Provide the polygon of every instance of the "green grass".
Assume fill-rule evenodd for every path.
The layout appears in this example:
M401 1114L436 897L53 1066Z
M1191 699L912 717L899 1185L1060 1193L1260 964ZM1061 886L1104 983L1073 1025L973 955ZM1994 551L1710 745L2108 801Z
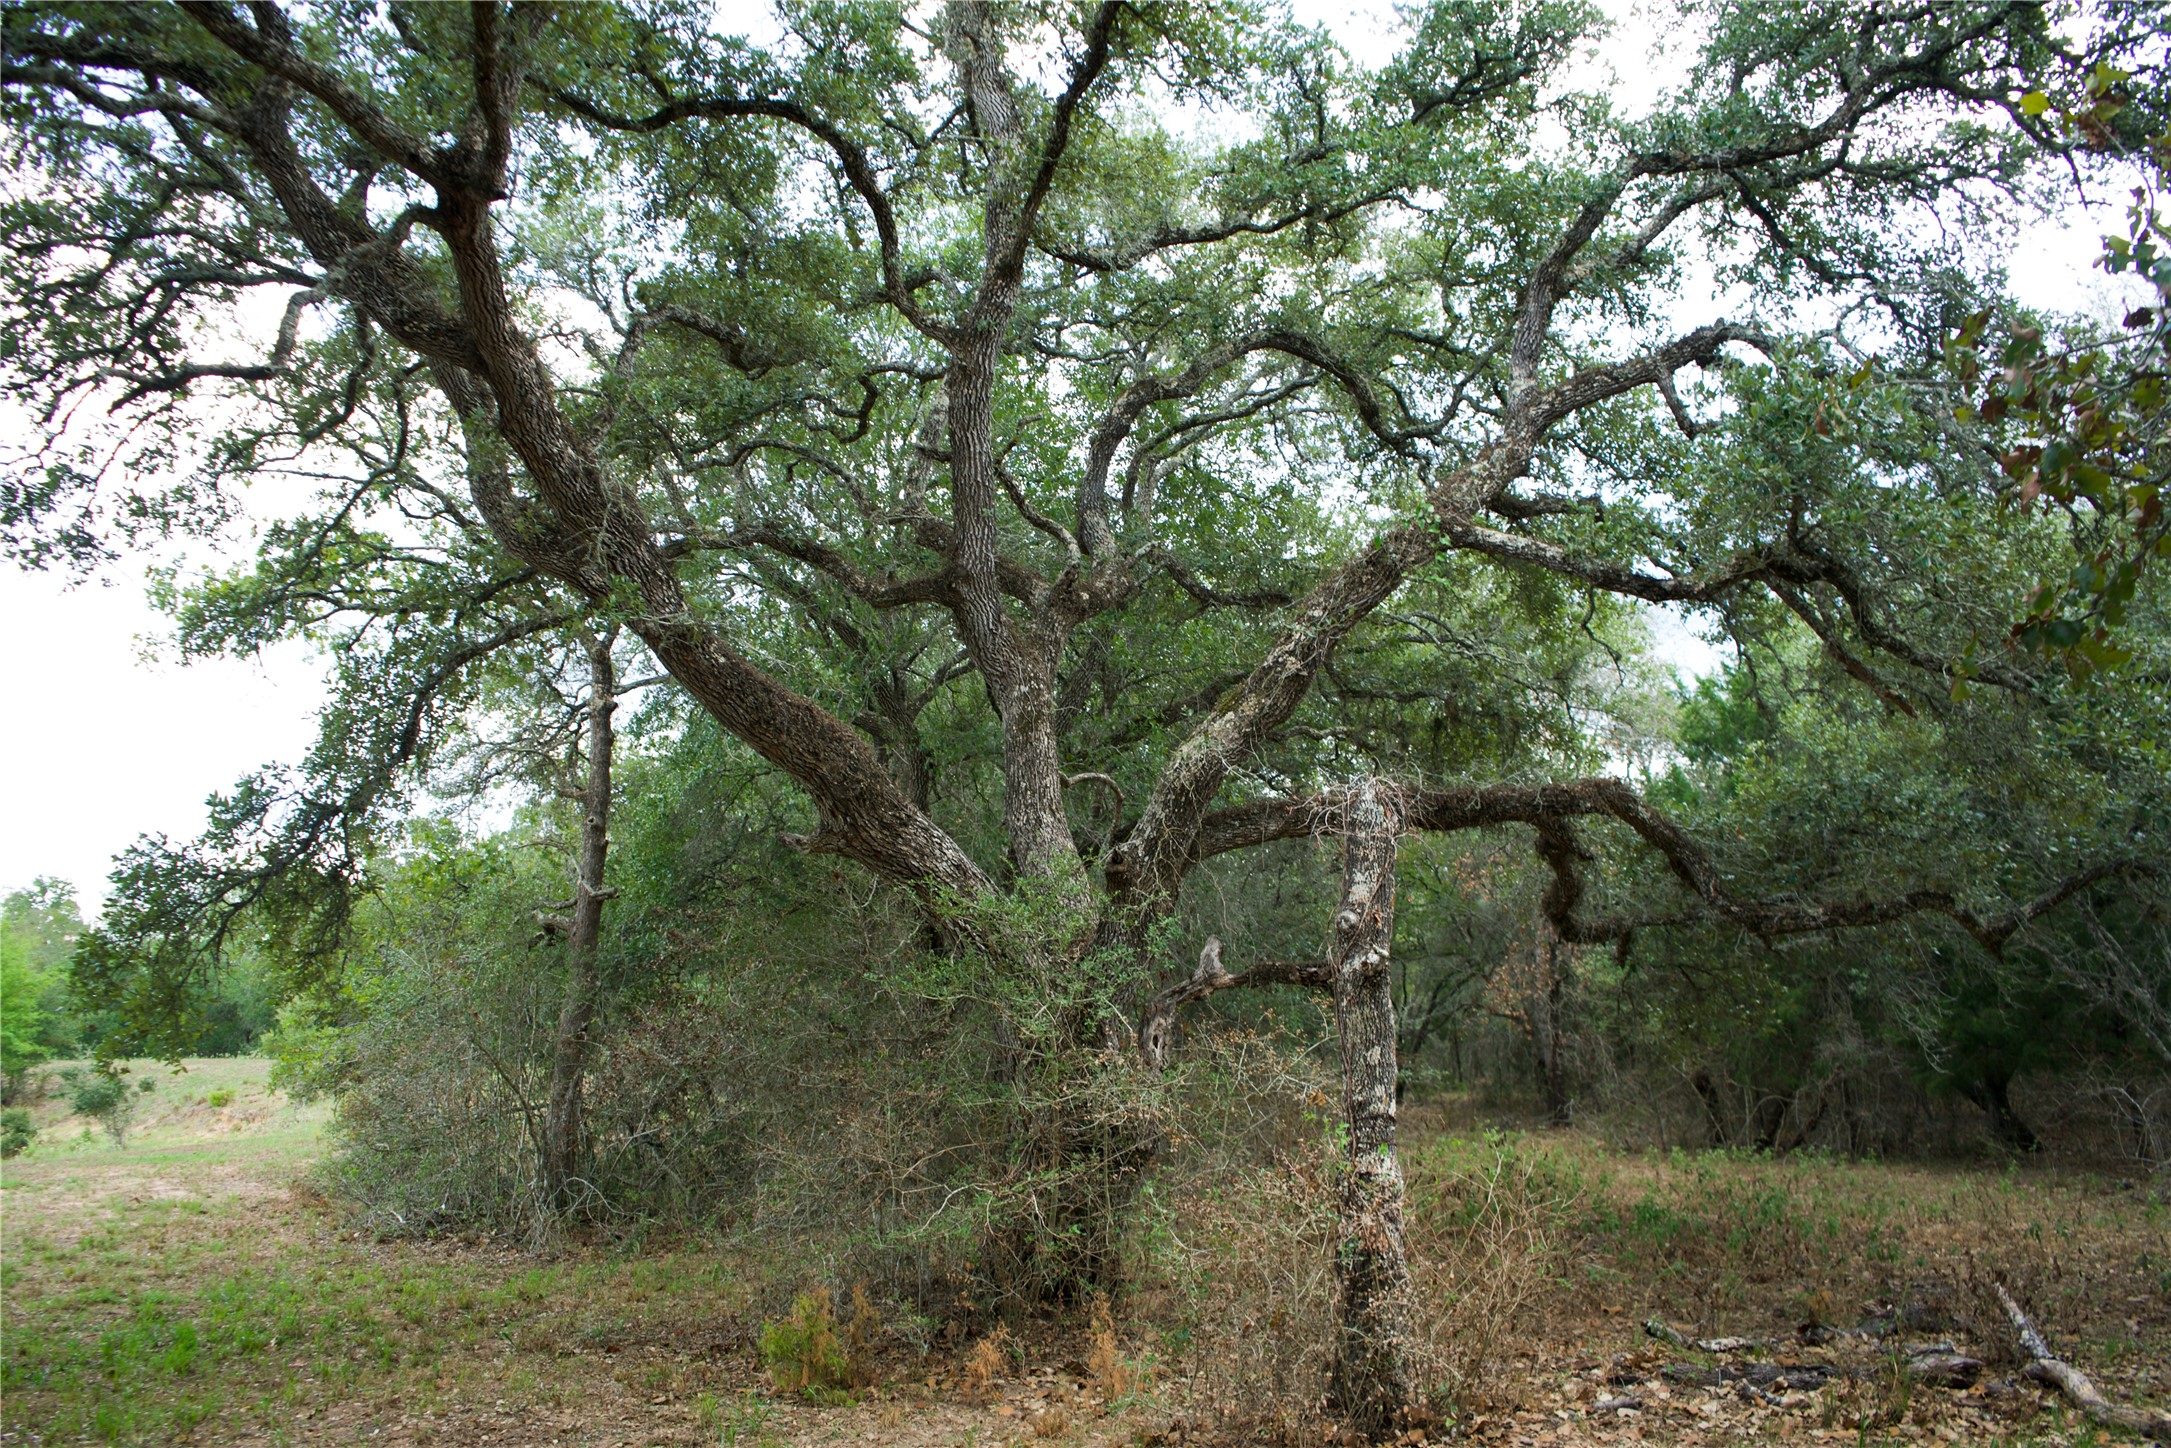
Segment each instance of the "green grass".
M251 1154L259 1150L278 1155L315 1151L326 1109L322 1106L298 1106L267 1086L268 1062L256 1057L192 1058L177 1065L143 1059L120 1062L132 1086L149 1080L152 1090L139 1093L125 1146L115 1146L95 1124L73 1112L58 1073L87 1066L88 1062L53 1062L34 1069L30 1076L44 1087L25 1103L38 1133L34 1144L0 1171L0 1179L13 1188L17 1168L77 1155L94 1162L116 1152L139 1158L147 1150L157 1155L222 1140ZM25 1175L24 1185L35 1184L37 1172Z
M650 1336L658 1323L715 1323L736 1278L727 1260L709 1253L544 1262L503 1252L478 1256L366 1240L294 1188L322 1149L323 1108L296 1108L266 1089L262 1060L190 1061L183 1073L156 1067L158 1083L125 1146L83 1136L61 1100L39 1102L41 1141L5 1167L5 1239L0 1271L7 1326L0 1362L0 1422L9 1430L111 1443L164 1443L252 1422L279 1440L303 1414L360 1401L409 1415L478 1397L550 1403L580 1392L558 1361L594 1322L641 1322ZM627 1357L627 1388L651 1395L678 1391L680 1366ZM590 1372L613 1373L622 1363L605 1356Z

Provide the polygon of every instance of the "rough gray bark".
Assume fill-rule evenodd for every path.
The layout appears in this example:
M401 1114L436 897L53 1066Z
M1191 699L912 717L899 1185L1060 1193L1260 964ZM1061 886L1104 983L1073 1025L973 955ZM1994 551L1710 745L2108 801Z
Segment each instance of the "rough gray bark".
M1055 880L1070 902L1087 909L1084 874L1064 811L1055 674L1074 618L1051 590L1038 591L1022 624L1005 612L995 515L1002 479L994 442L996 377L1006 355L1005 337L1023 293L1024 262L1034 222L1080 101L1108 62L1110 38L1119 7L1104 3L1088 27L1087 42L1036 156L1025 135L987 6L952 2L943 12L944 41L956 67L972 125L987 148L990 163L984 205L984 266L971 306L946 336L951 356L945 387L954 529L948 555L954 588L953 618L1001 716L1004 772L1003 822L1012 864L1022 876Z
M1347 1423L1377 1441L1405 1427L1416 1403L1411 1357L1413 1298L1404 1242L1404 1187L1396 1146L1397 1043L1390 970L1399 803L1382 783L1372 779L1354 789L1345 806L1343 896L1334 920L1331 957L1350 1154L1343 1190L1337 1264L1341 1295L1333 1392Z
M551 1080L540 1157L541 1192L552 1211L569 1212L578 1205L574 1188L585 1147L582 1098L598 995L598 963L603 905L617 893L605 886L615 735L611 718L617 706L615 665L610 654L617 630L612 630L588 645L591 686L588 714L587 779L582 798L582 820L573 899L566 927L566 983L554 1038Z

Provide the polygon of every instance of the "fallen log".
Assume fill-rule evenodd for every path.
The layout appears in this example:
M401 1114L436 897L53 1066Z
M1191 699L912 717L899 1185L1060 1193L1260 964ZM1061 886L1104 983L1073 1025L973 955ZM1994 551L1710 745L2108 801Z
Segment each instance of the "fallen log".
M1687 1363L1670 1364L1661 1370L1660 1376L1667 1382L1681 1386L1719 1387L1745 1384L1751 1387L1779 1391L1814 1391L1832 1380L1846 1375L1842 1369L1826 1364L1753 1362L1745 1364L1729 1363L1709 1368Z
M1905 1332L1921 1333L1942 1332L1958 1325L1946 1308L1933 1301L1909 1300L1874 1313L1852 1329L1852 1333L1871 1340L1881 1340Z
M1734 1336L1693 1340L1693 1344L1698 1350L1713 1354L1728 1354L1750 1352L1770 1349L1773 1344L1763 1339Z
M1655 1316L1641 1324L1646 1335L1682 1350L1690 1350L1713 1354L1726 1354L1772 1350L1775 1345L1768 1340L1738 1336L1697 1339L1691 1339Z
M1911 1350L1904 1367L1908 1377L1918 1384L1957 1390L1968 1388L1980 1378L1983 1368L1981 1361L1958 1352L1947 1344L1934 1347Z
M1992 1285L2028 1359L2025 1375L2055 1387L2092 1420L2105 1425L2125 1429L2159 1441L2171 1442L2171 1413L2116 1404L2105 1398L2086 1375L2051 1352L2046 1340L2002 1284Z
M1646 1335L1682 1350L1692 1350L1692 1345L1684 1335L1659 1318L1654 1317L1645 1320L1642 1324L1642 1329Z
M1911 1301L1899 1306L1875 1312L1851 1328L1814 1321L1803 1323L1795 1329L1798 1340L1805 1345L1818 1346L1838 1339L1852 1338L1870 1342L1881 1342L1904 1331L1919 1333L1940 1332L1963 1324L1959 1323L1942 1307L1933 1303Z

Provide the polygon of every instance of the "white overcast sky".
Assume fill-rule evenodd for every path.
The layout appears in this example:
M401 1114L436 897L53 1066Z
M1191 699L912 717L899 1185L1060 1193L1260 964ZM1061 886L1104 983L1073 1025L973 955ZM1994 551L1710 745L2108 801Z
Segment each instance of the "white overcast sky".
M255 661L220 660L180 666L159 645L166 621L145 602L142 563L121 563L94 580L70 586L59 574L24 573L0 564L0 670L14 703L0 710L0 754L16 770L0 798L0 893L45 874L71 881L88 910L101 900L113 856L143 833L193 836L204 824L206 796L269 762L299 760L314 736L314 712L323 696L318 667L301 645L278 648ZM2026 234L2011 263L2017 290L2032 304L2070 311L2102 307L2103 280L2090 270L2108 221L2074 215L2063 225L2040 225ZM1618 28L1603 53L1584 64L1617 72L1623 103L1644 104L1667 67L1649 64L1654 31L1630 0L1613 0ZM1392 7L1354 0L1296 0L1298 18L1331 27L1361 61L1378 64L1393 53ZM1691 675L1710 670L1719 654L1676 618L1654 615L1654 635L1662 657Z

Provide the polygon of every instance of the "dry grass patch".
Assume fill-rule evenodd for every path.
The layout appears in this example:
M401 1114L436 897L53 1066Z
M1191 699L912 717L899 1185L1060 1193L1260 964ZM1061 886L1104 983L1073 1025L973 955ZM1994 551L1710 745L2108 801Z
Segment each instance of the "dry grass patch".
M1415 1132L1406 1150L1410 1260L1419 1293L1419 1371L1445 1431L1501 1442L1720 1441L1826 1431L1870 1442L1958 1434L1960 1442L2063 1443L2084 1432L2031 1384L1994 1381L2012 1367L2002 1315L1984 1308L1991 1280L2014 1284L2061 1346L2118 1398L2151 1406L2171 1396L2171 1205L2130 1184L2049 1168L1978 1169L1719 1152L1625 1153L1583 1133ZM1324 1442L1333 1430L1325 1395L1334 1324L1335 1161L1325 1147L1191 1187L1169 1210L1173 1268L1133 1305L1133 1329L1161 1335L1178 1370L1169 1397L1188 1436L1211 1441ZM1696 1335L1758 1337L1763 1355L1825 1362L1844 1370L1835 1387L1783 1397L1669 1385L1659 1371L1680 1356L1645 1336L1639 1324L1656 1316ZM1944 1341L1990 1362L1992 1386L1969 1394L1915 1385L1902 1372L1907 1345ZM1817 1326L1875 1332L1825 1341ZM1635 1396L1635 1408L1598 1408Z

